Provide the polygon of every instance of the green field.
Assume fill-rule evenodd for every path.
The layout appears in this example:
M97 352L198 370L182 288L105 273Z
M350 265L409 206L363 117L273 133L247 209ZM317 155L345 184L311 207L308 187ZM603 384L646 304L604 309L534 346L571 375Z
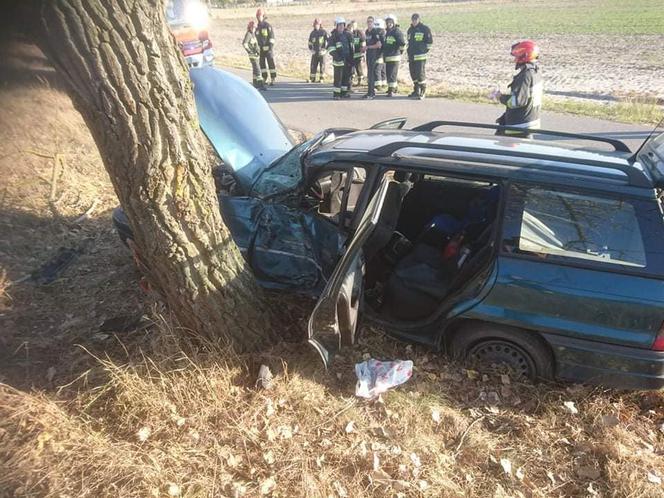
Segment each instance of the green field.
M426 22L435 32L478 33L562 34L587 34L632 35L641 34L664 35L664 0L582 0L577 2L569 1L508 3L494 2L485 2L441 5L438 13L428 12L426 16Z

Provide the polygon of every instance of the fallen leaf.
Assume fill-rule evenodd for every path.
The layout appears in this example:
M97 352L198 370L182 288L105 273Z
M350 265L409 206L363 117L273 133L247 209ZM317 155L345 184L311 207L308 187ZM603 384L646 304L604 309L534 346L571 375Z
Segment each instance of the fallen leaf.
M53 379L56 373L56 371L55 367L52 366L48 368L46 376L47 380L49 383L52 382Z
M432 409L431 414L432 419L436 424L440 424L441 422L441 416L440 411L436 409Z
M259 385L265 389L270 389L272 386L273 375L268 366L262 364L259 369L258 377L255 385Z
M273 403L271 399L268 399L267 403L266 404L266 409L265 413L266 417L270 417L275 414L275 409Z
M242 459L240 456L237 456L233 454L230 454L226 459L227 464L232 468L236 468L241 463Z
M501 376L501 380L502 384L506 385L510 385L511 384L511 380L509 376L510 375L502 374Z
M145 441L150 437L151 433L151 429L148 427L143 427L137 432L137 436L139 440L139 441L143 442Z
M516 469L515 475L519 480L523 480L525 476L525 474L522 468L520 467Z
M554 475L551 471L547 471L546 474L548 478L554 486L556 484L556 480Z
M181 427L186 423L186 419L182 417L178 417L176 421L176 425L179 427Z
M651 472L648 472L647 477L647 478L649 482L657 485L661 485L662 481L661 477Z
M508 475L512 475L512 464L510 460L505 458L501 458L500 460L500 464L503 469L504 473Z
M566 408L568 412L574 415L578 414L578 410L575 405L576 404L572 401L567 401L563 403L564 407Z
M478 372L474 370L465 369L464 371L468 379L473 380L478 379L479 377L479 372Z
M352 421L349 421L345 427L345 432L348 434L353 433L355 429L355 422L351 420Z
M316 463L317 467L322 468L322 465L325 459L325 456L324 455L320 455L315 458Z
M595 496L599 496L599 494L598 490L595 489L592 482L590 482L586 489L590 495Z
M620 422L619 418L614 414L608 414L601 417L601 421L603 426L608 428L612 427L617 426Z
M411 453L410 455L410 459L414 466L416 467L420 467L421 465L421 461L419 457L416 453Z
M275 460L274 453L270 450L263 454L263 458L265 462L269 465L271 465L275 463Z
M267 495L271 493L276 489L276 485L277 485L275 480L273 477L269 477L262 482L260 488L260 494L263 495Z
M170 483L168 487L168 495L174 497L180 496L181 494L181 489L177 484L171 483Z
M428 482L425 480L419 480L418 482L418 486L421 491L422 491L426 490L429 486Z
M588 466L581 466L576 468L576 473L579 477L593 480L597 479L601 476L601 472L597 468Z
M373 455L373 470L376 471L380 470L380 459L377 453L374 452Z
M375 436L386 439L390 437L388 433L383 426L375 426L370 429Z

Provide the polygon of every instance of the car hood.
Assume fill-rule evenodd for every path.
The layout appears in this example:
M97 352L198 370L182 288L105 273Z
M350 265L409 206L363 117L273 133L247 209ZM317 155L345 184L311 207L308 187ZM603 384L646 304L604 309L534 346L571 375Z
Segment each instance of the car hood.
M276 159L288 152L294 145L286 129L259 92L244 80L226 71L211 67L191 69L190 73L194 88L194 94L201 128L226 166L234 172L236 180L243 191L248 192L260 174Z

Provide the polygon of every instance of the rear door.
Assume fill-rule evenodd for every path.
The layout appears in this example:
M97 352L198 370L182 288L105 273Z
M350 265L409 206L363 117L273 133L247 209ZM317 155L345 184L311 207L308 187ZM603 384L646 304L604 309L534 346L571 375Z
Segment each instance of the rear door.
M352 345L355 341L361 307L365 270L364 247L370 240L384 217L394 218L394 211L400 208L401 184L386 176L369 204L348 247L334 271L321 295L308 323L309 342L319 353L326 367L329 365L334 355L342 346Z

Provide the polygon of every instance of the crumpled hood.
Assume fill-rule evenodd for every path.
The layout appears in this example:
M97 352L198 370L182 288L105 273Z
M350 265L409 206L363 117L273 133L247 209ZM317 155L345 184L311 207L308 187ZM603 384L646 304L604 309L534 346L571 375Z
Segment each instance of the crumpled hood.
M193 68L189 73L194 86L194 94L201 127L223 162L234 171L237 183L247 193L256 179L270 163L290 150L294 145L287 131L259 92L251 85L242 79L226 71L211 67Z

